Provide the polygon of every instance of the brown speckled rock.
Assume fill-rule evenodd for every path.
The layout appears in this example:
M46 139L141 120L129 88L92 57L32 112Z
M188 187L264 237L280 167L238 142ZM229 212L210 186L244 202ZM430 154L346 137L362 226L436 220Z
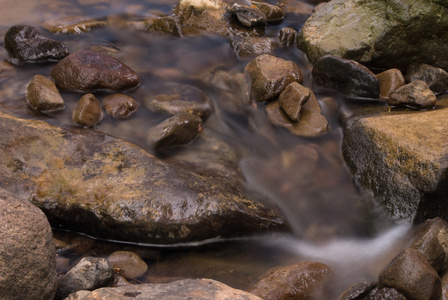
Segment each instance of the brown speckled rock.
M106 90L119 91L132 89L138 87L141 83L141 79L134 71L124 64L111 56L90 50L83 50L67 56L56 65L50 74L60 89L70 91L92 92L98 90Z
M138 106L137 102L131 97L123 94L112 94L114 95L109 95L102 99L102 103L104 108L106 112L114 118L120 119L124 119L128 118L134 114L137 110Z
M390 69L376 75L379 82L380 88L380 94L379 98L383 101L387 101L392 93L397 89L405 84L405 79L402 73L399 69Z
M64 110L65 106L64 101L56 87L53 81L48 78L41 75L35 75L30 83L28 84L26 94L26 99L28 104L33 110L41 112L53 112L57 111Z
M124 276L128 278L136 278L141 276L147 271L148 267L146 263L135 253L128 251L115 251L107 258L108 262L112 265L113 268L118 268L122 271Z
M431 91L425 82L420 80L415 80L408 84L402 86L397 89L392 93L387 101L387 104L392 107L397 106L405 106L418 109L430 109L435 107L437 99L433 91Z

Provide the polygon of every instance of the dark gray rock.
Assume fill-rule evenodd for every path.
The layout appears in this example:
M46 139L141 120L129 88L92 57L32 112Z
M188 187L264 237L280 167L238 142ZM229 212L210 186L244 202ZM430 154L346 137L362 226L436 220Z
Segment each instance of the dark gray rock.
M259 27L267 27L267 18L265 14L258 9L244 5L240 5L236 3L234 3L231 8L231 12L235 15L240 23L245 26L250 28Z
M330 268L324 264L316 262L302 262L297 264L270 269L264 274L261 277L258 281L248 288L248 292L249 292L263 299L326 299L324 289L324 281L330 276L331 272Z
M103 119L103 114L99 100L92 94L87 94L82 96L72 114L72 121L80 125L92 128Z
M305 23L299 35L298 45L301 50L306 53L310 61L314 62L321 57L330 54L357 61L363 64L380 68L399 68L404 70L412 63L417 62L424 63L446 69L448 68L448 39L445 34L448 27L448 7L441 2L428 2L424 0L410 0L392 1L378 0L366 2L362 0L338 0L326 3L312 15Z
M261 298L241 290L234 289L220 282L209 279L184 279L165 284L146 284L132 285L110 288L104 288L96 290L87 295L83 294L78 297L71 296L70 300L85 300L108 299L124 299L128 298L146 300L158 300L162 299L166 300L193 299L198 300L221 299L244 300L261 300Z
M347 96L357 98L359 97L364 98L378 99L380 90L378 80L373 72L364 66L352 60L348 60L332 55L326 55L315 62L312 72L314 82L318 85L333 89L334 89Z
M84 257L71 269L63 276L58 277L58 281L56 297L55 299L64 299L72 293L82 290L88 290L90 291L104 287L113 282L114 278L114 270L105 258L89 257Z
M394 288L408 299L411 300L435 300L440 298L441 294L441 281L439 276L426 259L422 253L415 249L407 248L401 253L383 270L379 276L379 287L385 287Z
M130 117L136 112L138 108L138 104L132 97L122 94L112 94L114 95L109 95L102 99L102 104L106 112L114 118L119 119L125 119Z
M66 45L62 42L50 39L40 34L36 28L28 25L14 25L6 32L4 40L6 49L12 57L11 62L16 64L29 63L40 63L52 61L58 61L69 55L69 51Z
M253 37L235 36L231 38L230 44L232 48L237 54L239 56L243 57L252 56L271 53L273 50L273 43L271 39L266 37Z
M264 54L259 56L247 64L244 70L246 76L251 85L251 96L254 101L261 102L270 100L280 95L286 86L293 82L302 83L303 79L300 69L294 62L281 59L267 54Z
M413 240L409 247L417 250L421 252L436 271L440 273L446 269L448 262L448 223L444 220L440 218L432 218L418 225L412 235Z
M184 113L185 114L179 114L167 119L153 128L150 129L149 138L153 147L159 150L166 148L187 144L191 142L202 130L202 120L198 117L196 115Z
M0 127L9 129L4 131L0 140L0 186L13 192L22 198L29 199L43 210L53 227L73 230L102 238L143 243L169 244L198 241L218 237L244 236L252 233L286 229L285 221L277 211L248 197L238 179L225 176L210 176L194 173L192 167L184 167L161 160L132 144L96 131L71 126L65 129L56 128L42 121L24 120L0 112Z
M400 70L393 68L395 69L390 69L382 72L376 75L379 82L380 88L380 97L379 95L380 100L387 102L389 99L391 94L398 88L405 84L405 78Z
M421 112L413 111L351 117L345 124L343 144L344 157L352 170L357 183L373 192L375 199L385 207L392 215L419 223L431 218L439 216L448 219L448 209L445 200L448 196L447 184L448 160L445 142L448 138L448 133L445 129L448 125L447 110L443 108L434 110Z
M0 188L0 284L1 298L14 300L27 299L53 299L56 291L56 273L55 250L51 228L44 214L36 207L28 201L20 199L14 195ZM17 159L8 162L19 174L25 166Z
M137 87L141 84L141 80L135 72L123 63L108 55L90 50L82 50L68 56L59 62L53 69L50 74L60 89L71 91L92 92L98 90L108 90L117 91L133 89Z
M430 109L435 107L437 98L434 93L429 88L425 82L420 80L415 80L408 84L403 85L394 91L390 96L386 103L390 106L394 107L397 106L404 106L413 108L418 109Z
M195 115L205 121L210 115L212 111L211 101L207 95L203 91L196 87L191 85L172 83L168 83L164 84L161 84L150 90L150 95L145 100L145 106L151 111L164 114L174 115L187 113Z
M431 90L435 93L442 93L448 91L448 72L440 68L439 68L425 64L412 64L406 71L405 78L408 83L417 80L421 80L425 82Z
M65 106L64 101L56 87L53 81L48 78L41 75L35 75L30 83L28 84L26 94L26 100L28 104L33 110L41 112L52 112L64 110Z

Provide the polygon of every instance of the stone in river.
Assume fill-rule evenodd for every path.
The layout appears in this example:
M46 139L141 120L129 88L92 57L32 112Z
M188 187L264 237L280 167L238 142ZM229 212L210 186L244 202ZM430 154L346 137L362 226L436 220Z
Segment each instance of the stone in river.
M344 59L333 55L326 55L316 61L313 68L312 73L314 81L317 85L322 86L336 90L349 97L356 97L378 99L380 90L379 83L374 73L367 68L356 61Z
M303 79L300 69L294 62L281 59L267 54L264 54L259 56L247 64L244 71L250 83L251 89L251 96L255 101L260 102L270 100L278 96L283 91L286 86L295 81L301 83Z
M118 268L122 271L124 276L128 278L137 278L143 275L147 271L148 267L146 263L141 259L141 257L134 253L129 251L115 251L107 257L107 261L111 264L113 268Z
M250 7L245 5L241 5L234 3L230 10L237 18L240 23L245 26L250 28L259 27L266 27L267 23L267 19L266 15L257 8Z
M185 113L176 115L162 122L150 130L149 138L154 148L158 149L187 144L191 142L202 130L202 120L198 117L192 114L187 114Z
M264 2L260 1L251 1L252 5L254 5L262 12L266 15L267 21L268 22L272 23L279 22L285 18L286 14L286 13L281 7Z
M297 35L296 31L292 28L288 27L285 27L280 30L278 38L278 43L280 47L289 47L295 44L296 37Z
M235 36L231 38L231 47L238 55L242 57L256 55L267 54L273 52L273 43L271 39L266 37L255 37L239 36Z
M50 20L43 23L42 26L51 32L55 33L70 34L79 34L87 32L95 28L103 27L107 25L107 22L97 20L88 18L81 16L70 16L61 18Z
M40 63L52 61L58 61L69 55L69 51L66 45L62 42L51 39L44 36L34 27L27 25L14 25L5 33L4 44L6 49L12 57L10 62L17 64L28 63Z
M98 99L92 94L87 94L82 96L72 114L72 120L79 125L88 127L92 128L98 123L102 120L103 116L100 103Z
M52 126L42 121L20 119L0 111L0 128L4 128L0 143L0 186L7 189L21 198L30 200L43 210L53 227L72 230L101 238L142 243L170 244L199 241L219 237L233 237L287 229L285 221L275 208L249 197L238 178L226 176L209 176L195 172L193 168L161 160L133 144L97 131L70 126L64 129Z
M405 79L401 71L398 69L393 68L380 73L376 75L379 82L380 88L380 94L379 98L383 101L387 101L392 93L397 89L405 84Z
M144 23L144 30L148 32L157 32L166 33L181 37L183 36L182 30L178 20L172 17L168 16L169 17L162 17L155 19L146 20Z
M89 93L98 90L108 90L117 91L134 89L141 84L141 80L137 74L125 64L114 58L108 55L90 50L82 50L68 56L59 62L54 68L50 74L60 89L71 91L77 91Z
M429 299L427 300L438 299L441 295L441 281L439 276L426 259L424 255L417 250L411 248L407 248L396 257L379 275L379 287L385 287L394 288L408 299L412 300Z
M31 299L42 300L53 299L56 291L56 268L55 247L50 225L43 212L27 200L22 199L0 188L0 294L0 299ZM8 159L8 163L19 175L25 167L18 158ZM1 160L6 160L4 155Z
M387 101L387 104L392 107L397 106L405 106L417 109L430 109L435 107L437 99L433 91L431 91L425 82L421 80L415 80L408 84L402 86L396 90L392 93Z
M41 75L35 75L30 83L28 84L26 94L26 100L28 104L33 110L41 112L53 112L57 111L64 110L65 106L64 101L56 87L53 81L48 78Z
M136 101L132 97L122 94L112 94L114 95L109 95L102 99L102 103L104 108L106 112L114 118L119 119L124 119L128 118L132 115L137 111L138 105Z
M426 64L412 64L406 71L405 78L407 82L411 82L417 80L421 80L425 82L431 90L435 93L442 93L448 91L448 72L440 68L436 67Z
M307 102L310 97L310 89L304 87L297 82L293 82L285 88L285 89L279 96L278 100L280 107L287 116L294 122L298 122L299 120L303 105Z
M330 268L324 264L317 262L302 262L292 265L274 268L269 270L255 283L247 291L263 299L308 299L312 300L327 299L325 296L323 283L330 276L331 272Z
M314 137L326 133L329 129L328 122L324 116L322 115L320 105L314 93L310 90L310 94L309 98L303 106L300 115L300 119L297 123L289 118L280 107L279 101L272 101L266 105L266 112L270 121L274 125L284 127L295 135L306 137Z

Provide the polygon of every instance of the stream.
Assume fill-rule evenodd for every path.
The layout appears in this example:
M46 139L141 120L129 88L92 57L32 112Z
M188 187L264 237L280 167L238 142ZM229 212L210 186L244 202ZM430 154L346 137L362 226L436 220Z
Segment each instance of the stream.
M217 239L195 243L165 246L124 243L119 241L94 240L86 236L54 229L55 238L70 245L79 245L58 252L58 272L64 272L84 255L105 256L117 250L128 250L139 254L149 265L147 273L134 282L167 282L182 278L212 278L239 289L246 289L269 268L305 261L318 261L329 265L338 279L332 287L335 297L350 284L362 280L376 280L379 273L405 246L410 225L402 220L393 220L376 205L371 195L354 185L352 176L344 161L341 148L343 133L340 124L340 111L348 110L346 99L334 93L314 87L311 78L311 67L304 54L295 47L275 48L272 55L296 62L304 76L303 85L313 89L330 126L329 133L313 138L303 138L295 136L285 129L270 125L262 106L248 108L245 116L228 112L219 94L205 85L203 80L211 71L219 69L240 73L253 57L238 57L230 45L229 38L205 33L181 38L165 35L150 34L121 26L120 20L137 20L145 17L169 15L178 1L147 0L143 1L93 0L40 0L0 0L0 60L6 60L8 56L3 44L4 33L13 25L21 23L37 26L44 35L66 42L71 53L95 45L105 45L120 51L119 58L138 73L143 78L143 85L128 94L138 101L155 86L165 82L174 82L196 86L205 92L212 101L214 113L203 125L203 134L226 141L235 151L247 188L274 201L286 217L292 229L290 233L281 232L234 239ZM27 110L24 98L25 86L36 73L48 76L54 64L36 64L18 67L14 76L0 77L0 109L9 110L24 117L37 118L41 117ZM150 112L141 105L136 114L129 120L114 120L107 116L94 129L134 143L152 154L157 154L146 139L148 129L161 121L161 117ZM78 35L52 35L40 26L44 21L70 15L109 20L113 25ZM194 142L161 158L184 161L208 161L210 153L203 143ZM71 113L80 94L64 93L66 108L63 112L49 114L52 124L72 126ZM282 23L268 26L264 35L275 39L280 29L287 26L299 30L306 18L302 15L287 16ZM303 147L313 150L320 158L317 162L299 150ZM302 1L306 7L312 7L312 2Z

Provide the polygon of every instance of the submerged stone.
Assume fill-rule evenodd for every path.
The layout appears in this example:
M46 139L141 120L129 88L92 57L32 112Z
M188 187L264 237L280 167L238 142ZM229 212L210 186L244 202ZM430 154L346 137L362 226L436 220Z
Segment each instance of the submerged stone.
M240 23L245 26L250 28L259 27L267 27L267 18L265 14L258 9L244 5L240 5L236 3L234 3L231 8L231 12L235 15Z
M4 40L6 49L12 57L11 62L16 64L27 63L38 63L58 61L69 55L69 51L66 45L62 42L50 39L44 36L34 27L27 25L14 25L6 32Z
M246 196L240 182L231 177L198 175L188 168L162 161L132 144L96 131L70 127L65 130L51 126L44 122L21 119L0 112L0 128L9 128L1 135L0 144L0 186L16 193L19 197L30 200L44 211L52 226L84 233L101 238L142 243L170 244L205 240L210 238L243 236L254 233L285 229L284 219L274 210Z
M81 16L68 16L70 17L65 17L57 19L50 20L43 23L42 26L48 30L53 33L70 34L79 34L87 32L93 29L102 27L107 26L107 22L88 18Z
M26 94L26 99L29 106L34 110L40 112L52 112L64 110L65 106L64 101L56 87L53 81L48 78L41 75L35 75L30 83L28 84Z
M138 104L132 97L122 94L112 94L114 95L109 95L102 99L102 103L104 108L106 112L114 118L119 119L125 119L130 117L136 112L138 108Z
M271 39L266 37L253 37L235 36L231 38L231 46L233 50L238 54L236 55L243 57L255 55L268 54L273 51L273 43Z
M295 44L296 40L296 35L297 35L296 31L292 28L288 27L285 27L280 30L278 39L278 43L280 47L289 47Z
M181 37L183 36L181 27L179 23L175 18L171 17L160 17L162 18L153 19L145 21L145 31L150 32L155 32L166 33Z
M92 92L98 90L108 90L117 91L133 89L137 87L141 84L141 80L137 74L126 65L114 58L108 55L90 50L82 50L68 56L57 64L53 69L50 74L55 81L58 87L64 90L71 91Z
M128 251L116 251L108 256L107 260L113 268L118 268L122 271L124 276L128 278L137 278L143 275L148 269L148 265L135 253Z

